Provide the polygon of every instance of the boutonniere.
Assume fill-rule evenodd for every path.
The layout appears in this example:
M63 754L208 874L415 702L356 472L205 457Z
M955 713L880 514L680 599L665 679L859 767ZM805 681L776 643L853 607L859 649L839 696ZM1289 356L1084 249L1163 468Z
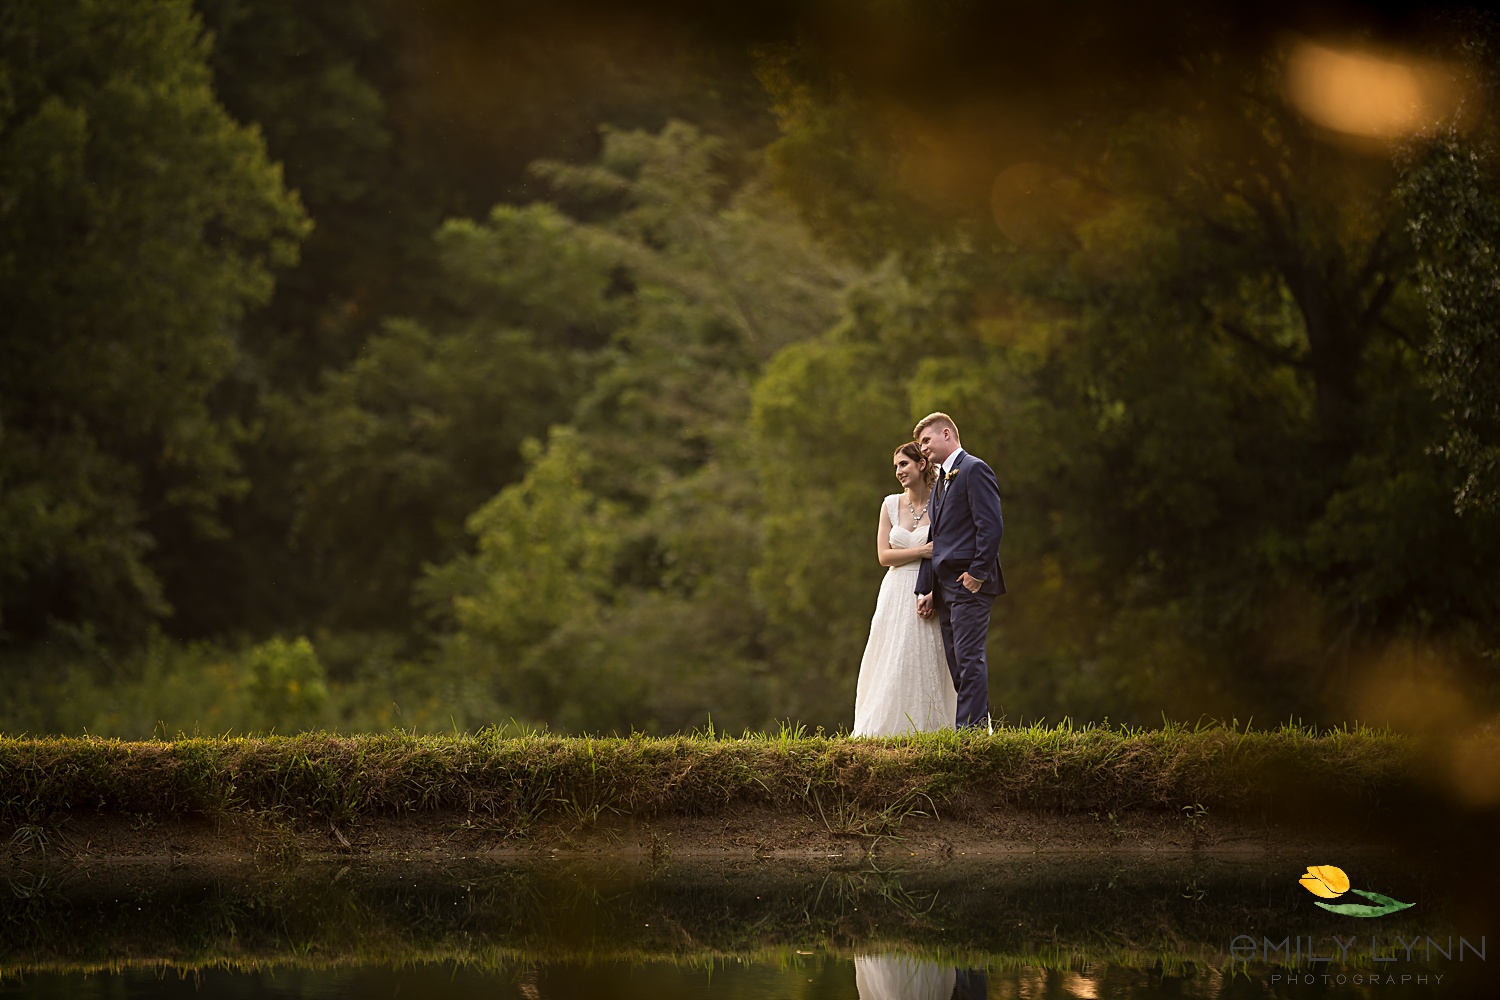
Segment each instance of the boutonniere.
M950 482L955 478L958 473L958 469L956 467L948 471L945 475L945 484Z

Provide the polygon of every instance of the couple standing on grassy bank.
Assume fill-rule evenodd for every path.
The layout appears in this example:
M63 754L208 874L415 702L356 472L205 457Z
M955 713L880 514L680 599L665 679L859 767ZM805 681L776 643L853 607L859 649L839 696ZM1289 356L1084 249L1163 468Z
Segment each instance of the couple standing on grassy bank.
M914 427L913 440L897 448L892 464L904 492L887 496L882 504L877 539L878 560L889 568L881 586L858 679L853 736L873 736L989 725L986 644L992 602L1006 591L998 554L1003 527L997 477L987 464L963 450L954 420L938 411L925 417Z

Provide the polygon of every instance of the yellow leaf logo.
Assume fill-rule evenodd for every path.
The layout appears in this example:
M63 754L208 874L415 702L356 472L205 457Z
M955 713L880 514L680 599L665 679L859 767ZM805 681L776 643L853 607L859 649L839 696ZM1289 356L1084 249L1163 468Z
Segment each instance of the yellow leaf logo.
M1302 885L1315 895L1329 899L1337 897L1350 890L1350 880L1344 871L1336 866L1326 865L1309 866L1306 873L1299 880Z

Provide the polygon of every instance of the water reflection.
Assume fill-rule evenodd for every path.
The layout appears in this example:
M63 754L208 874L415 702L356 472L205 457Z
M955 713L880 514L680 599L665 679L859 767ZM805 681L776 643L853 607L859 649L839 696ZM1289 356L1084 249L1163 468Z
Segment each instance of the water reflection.
M953 967L922 961L900 954L856 956L853 961L859 1000L949 1000L954 995L956 971Z
M988 995L988 977L985 968L960 968L945 964L922 960L900 953L857 955L853 960L856 988L859 1000L984 1000Z
M1302 855L1225 860L1186 855L1152 860L1124 857L1029 857L882 867L797 861L651 865L633 862L304 865L281 869L75 865L8 874L0 890L0 996L10 998L135 996L318 997L408 996L720 998L1082 998L1296 996L1314 990L1330 996L1491 996L1485 956L1463 961L1373 953L1365 942L1328 962L1331 935L1374 934L1383 942L1460 932L1485 949L1498 937L1492 874L1393 856L1345 859L1361 880L1415 901L1411 910L1365 922L1319 910L1296 880L1308 863ZM1271 945L1295 938L1296 950L1236 961L1229 949L1237 934Z
M0 997L33 1000L119 1000L123 998L223 998L227 1000L352 1000L369 997L444 997L459 1000L591 1000L607 997L622 1000L870 1000L858 960L819 958L785 966L767 962L726 962L711 969L661 962L644 963L547 964L508 972L447 965L313 969L124 970L90 975L43 973L0 980ZM951 981L954 997L1018 1000L1141 1000L1166 996L1215 1000L1257 1000L1311 996L1342 998L1459 998L1495 996L1493 986L1479 978L1371 985L1344 974L1342 983L1303 976L1296 984L1255 971L1206 969L1178 975L1095 964L1076 970L1029 968L981 970L967 992L954 967L928 962L912 962L932 970L906 981L914 992L875 994L893 997L949 997L940 990Z
M989 974L983 969L961 969L900 954L856 955L853 961L853 982L861 1000L984 1000L989 994Z

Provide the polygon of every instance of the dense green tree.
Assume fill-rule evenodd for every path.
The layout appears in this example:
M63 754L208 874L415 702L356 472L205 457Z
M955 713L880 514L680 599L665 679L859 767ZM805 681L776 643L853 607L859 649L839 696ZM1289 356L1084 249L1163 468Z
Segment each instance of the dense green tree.
M1496 174L1497 154L1492 141L1475 141L1450 133L1425 150L1407 178L1404 193L1412 209L1412 236L1423 252L1419 267L1421 289L1432 313L1433 336L1428 348L1436 394L1446 409L1450 433L1442 448L1464 473L1455 499L1460 510L1500 511L1500 345L1500 178Z
M257 128L314 222L297 267L280 272L272 299L247 315L239 328L240 360L212 398L214 410L247 429L237 449L246 489L221 510L226 532L206 540L169 522L159 527L156 563L175 613L167 624L174 636L200 638L307 628L332 600L315 571L315 555L291 543L300 499L289 475L305 452L286 404L317 386L324 369L346 367L390 315L414 315L442 284L431 235L446 212L431 186L417 183L405 159L391 103L400 83L395 7L384 0L339 0L313 5L257 0L197 0L196 6L212 41L210 61L215 91L232 116Z
M753 179L730 192L716 160L723 147L684 124L672 124L660 133L609 132L599 164L581 168L543 163L537 170L567 197L614 207L599 223L572 223L570 240L528 263L502 252L506 215L497 211L472 273L492 285L517 267L547 279L510 283L540 302L552 302L570 272L552 265L598 248L613 253L616 324L590 387L579 397L568 428L533 449L527 478L503 490L469 521L480 548L433 573L423 588L427 599L452 623L443 658L449 670L488 678L497 703L520 718L576 729L674 729L695 724L760 725L782 707L768 696L769 653L761 647L763 611L748 580L760 540L760 493L746 431L751 386L766 361L787 345L814 337L836 319L840 291L854 274L823 257L787 207ZM781 477L774 501L800 504L810 441L780 455Z
M1069 255L1062 299L1078 306L1078 347L1057 355L1056 411L1092 415L1099 423L1063 449L1104 459L1087 478L1057 477L1043 487L1053 511L1086 530L1068 540L1070 565L1092 565L1114 608L1097 650L1121 681L1154 673L1202 707L1221 713L1252 704L1273 712L1347 711L1347 691L1372 653L1399 634L1439 643L1486 626L1500 597L1483 568L1500 540L1492 518L1461 523L1441 500L1453 473L1426 453L1440 429L1422 380L1422 349L1430 331L1416 291L1416 264L1390 158L1328 141L1278 100L1278 67L1210 64L1192 76L1194 113L1139 119L1122 129L1101 179L1115 195L1106 208L1078 225L1078 249ZM1179 656L1152 651L1185 641Z
M276 0L197 0L196 6L212 40L210 63L219 100L241 121L258 125L269 149L316 224L304 246L300 266L280 276L273 300L246 324L245 344L252 362L240 375L255 384L300 388L312 385L323 368L347 363L382 315L409 303L434 276L426 239L442 217L442 208L429 193L413 185L401 161L389 98L398 85L392 5L388 0L338 0L312 5Z
M120 642L170 611L151 559L154 529L166 521L188 524L200 536L218 531L217 504L245 488L233 446L241 428L213 413L208 396L238 361L237 326L245 309L270 295L273 265L292 263L306 223L255 129L234 123L214 99L201 27L187 2L21 2L0 14L0 309L6 332L0 343L0 564L0 596L5 642L24 642L63 632Z
M422 561L443 562L461 545L463 516L500 485L518 478L517 442L567 413L552 408L580 386L575 351L609 334L599 323L539 325L524 296L503 296L453 271L465 230L457 220L480 220L496 202L518 207L551 192L526 166L541 156L588 162L598 151L601 121L659 129L674 113L712 124L738 150L763 142L771 126L740 40L717 35L710 19L688 18L667 28L649 11L603 10L586 1L546 7L456 0L417 5L394 0L337 0L313 5L271 0L198 0L197 6L214 39L211 62L220 99L240 121L260 123L269 149L315 222L298 267L279 276L274 298L242 324L242 361L214 401L248 428L238 451L248 490L225 509L226 537L210 541L161 525L157 563L175 613L168 626L182 638L331 628L360 648L351 629L377 628L413 646L408 588ZM510 338L517 351L507 379L480 384L485 362L465 372L454 333L461 328L475 344L491 335ZM587 308L582 285L543 285L558 309ZM395 366L410 362L421 373L407 386ZM724 158L731 171L744 157L733 151ZM530 217L521 215L510 228L522 234Z
M908 419L937 407L959 416L966 444L998 467L1007 510L1006 558L1013 591L999 606L993 638L996 707L1017 715L1064 713L1150 720L1159 712L1347 712L1345 692L1383 645L1401 635L1442 646L1453 662L1477 665L1500 595L1484 569L1500 545L1494 518L1457 519L1443 499L1454 473L1427 452L1442 430L1422 377L1429 322L1416 289L1417 262L1390 157L1328 141L1283 103L1275 63L1222 51L1186 61L1176 87L1157 82L1158 106L1126 113L1107 102L1041 147L1028 139L992 152L988 234L961 203L940 226L928 210L896 231L891 244L923 310L921 346L888 319L787 352L763 383L762 447L780 445L818 415L818 402L882 385ZM832 187L796 175L834 158L856 177L904 159L979 156L969 135L940 136L940 116L862 145L839 137L895 117L844 84L799 80L796 60L778 60L786 137L772 151L779 169L810 219L856 243L890 227L892 200L859 184ZM857 655L858 601L840 607L836 585L850 568L810 565L789 547L778 555L769 535L766 570L799 582L803 632L842 649L825 663ZM821 552L862 550L864 529L829 514ZM832 440L864 435L871 424L832 408ZM832 485L821 488L814 507L839 512L850 502Z
M161 3L17 0L0 12L0 643L53 663L89 643L128 681L35 687L57 710L6 692L9 720L146 733L158 718L217 725L475 725L513 717L573 730L761 725L777 717L845 725L880 573L870 537L893 451L921 413L945 408L1002 479L1009 584L992 629L994 707L1014 719L1066 714L1150 723L1162 712L1345 717L1372 664L1396 646L1494 683L1480 653L1497 645L1494 302L1497 187L1492 126L1482 113L1394 162L1389 148L1334 141L1288 106L1280 83L1279 16L1197 10L1140 34L1136 9L878 3L789 24L785 10L667 16L654 4L215 0Z
M596 363L593 358L619 321L620 308L609 295L619 252L577 228L548 205L497 207L484 225L458 219L446 225L438 236L449 281L450 320L392 320L368 341L360 357L344 370L327 372L318 391L275 404L282 431L296 445L286 481L298 498L292 534L310 581L329 598L314 605L309 627L400 632L411 629L411 587L425 563L446 562L466 546L465 519L487 498L522 475L521 442L568 418Z

